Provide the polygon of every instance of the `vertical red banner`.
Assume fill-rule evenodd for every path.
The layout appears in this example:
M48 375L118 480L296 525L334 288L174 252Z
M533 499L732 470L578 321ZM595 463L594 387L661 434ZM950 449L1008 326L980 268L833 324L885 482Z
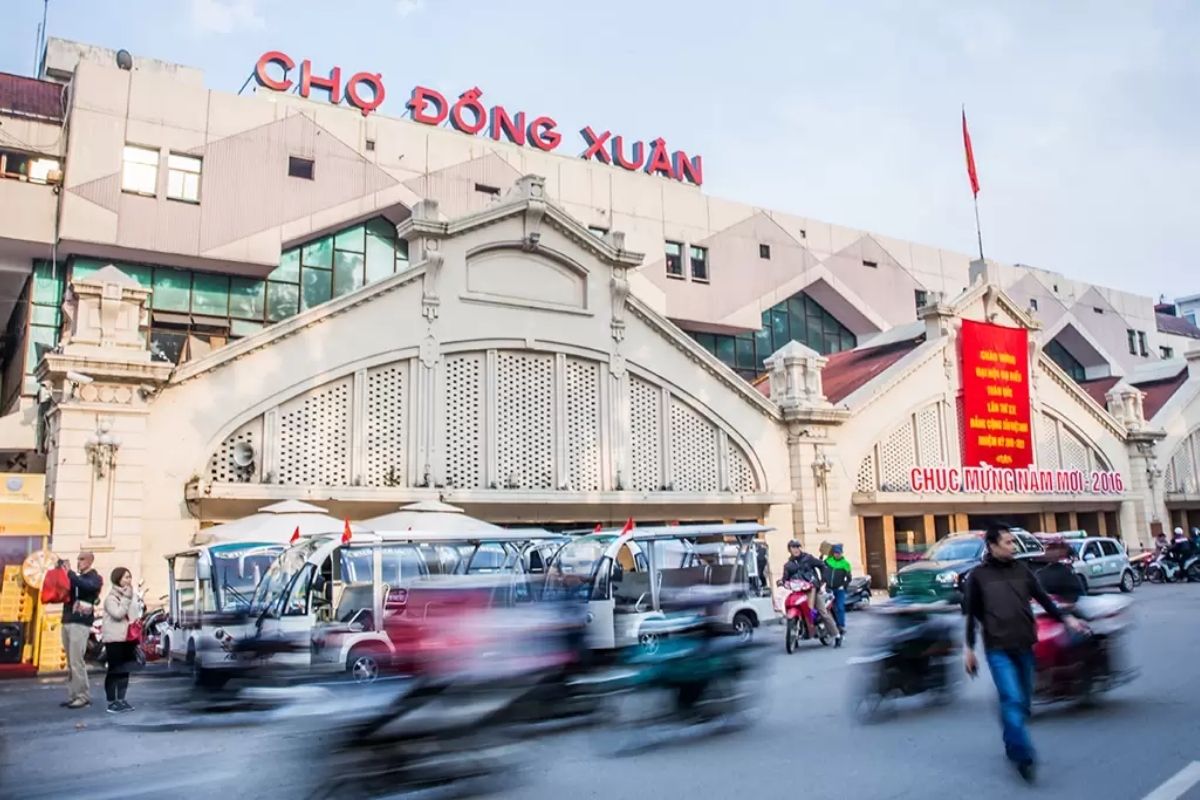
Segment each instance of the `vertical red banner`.
M965 466L988 466L1018 469L1029 467L1033 462L1029 384L1028 332L1023 328L1013 328L964 320L961 331L962 395L963 461Z

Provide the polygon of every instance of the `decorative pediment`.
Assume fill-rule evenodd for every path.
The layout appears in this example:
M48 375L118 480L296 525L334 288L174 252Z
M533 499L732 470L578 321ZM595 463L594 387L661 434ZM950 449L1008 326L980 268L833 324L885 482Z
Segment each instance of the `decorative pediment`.
M587 310L588 305L588 272L584 267L563 254L543 248L530 252L517 245L493 244L467 253L466 262L466 299L486 302L513 303L559 309Z

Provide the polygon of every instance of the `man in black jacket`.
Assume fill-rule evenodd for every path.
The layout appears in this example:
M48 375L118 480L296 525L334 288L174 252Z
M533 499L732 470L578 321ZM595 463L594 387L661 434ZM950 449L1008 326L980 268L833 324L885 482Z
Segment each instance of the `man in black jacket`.
M77 571L68 571L70 586L70 596L63 605L62 636L68 664L68 699L63 705L68 708L77 709L90 705L90 693L85 656L95 612L103 584L101 576L92 568L94 556L91 552L79 552L77 559Z
M820 559L804 552L801 543L793 538L788 545L790 559L784 564L783 582L798 579L806 581L813 585L808 594L809 607L816 609L823 619L827 628L835 637L835 647L840 647L842 642L841 631L827 606L825 595L831 576L831 571L828 565ZM806 624L811 634L812 626L810 620L805 620Z
M1016 539L1007 527L991 525L985 535L987 553L984 562L973 570L968 577L965 602L966 632L965 667L971 677L977 675L978 665L974 651L977 623L982 626L986 659L999 695L1001 719L1007 755L1027 782L1034 780L1036 755L1026 728L1032 696L1034 672L1033 647L1036 641L1036 627L1030 601L1035 599L1050 616L1079 633L1087 628L1075 618L1064 616L1026 565L1016 560Z

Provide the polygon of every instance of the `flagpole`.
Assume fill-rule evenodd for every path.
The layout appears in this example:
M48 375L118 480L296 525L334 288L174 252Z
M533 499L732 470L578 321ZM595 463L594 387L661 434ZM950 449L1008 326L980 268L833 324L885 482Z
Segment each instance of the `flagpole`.
M975 218L977 234L977 240L980 260L984 260L979 211L977 194L973 196Z

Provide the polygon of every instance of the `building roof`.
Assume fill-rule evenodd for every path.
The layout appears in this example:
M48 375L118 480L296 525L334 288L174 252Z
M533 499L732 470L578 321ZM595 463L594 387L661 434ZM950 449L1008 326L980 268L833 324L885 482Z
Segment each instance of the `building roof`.
M1107 408L1107 403L1106 398L1107 392L1121 380L1119 376L1106 376L1106 377L1078 382L1079 386L1103 408Z
M1159 332L1196 339L1200 339L1200 328L1180 317L1156 312L1156 327Z
M1132 385L1144 393L1143 409L1146 420L1151 420L1188 378L1188 371L1185 363L1175 362L1178 370L1168 377L1128 381ZM1106 394L1122 379L1118 377L1111 376L1082 382L1079 386L1103 407L1107 407Z
M839 352L831 355L822 373L823 391L829 401L834 404L839 403L859 388L880 375L921 344L925 338L923 333L918 336L880 346Z
M62 121L65 116L65 93L66 87L62 84L0 72L0 113L12 116L27 117L57 121Z

